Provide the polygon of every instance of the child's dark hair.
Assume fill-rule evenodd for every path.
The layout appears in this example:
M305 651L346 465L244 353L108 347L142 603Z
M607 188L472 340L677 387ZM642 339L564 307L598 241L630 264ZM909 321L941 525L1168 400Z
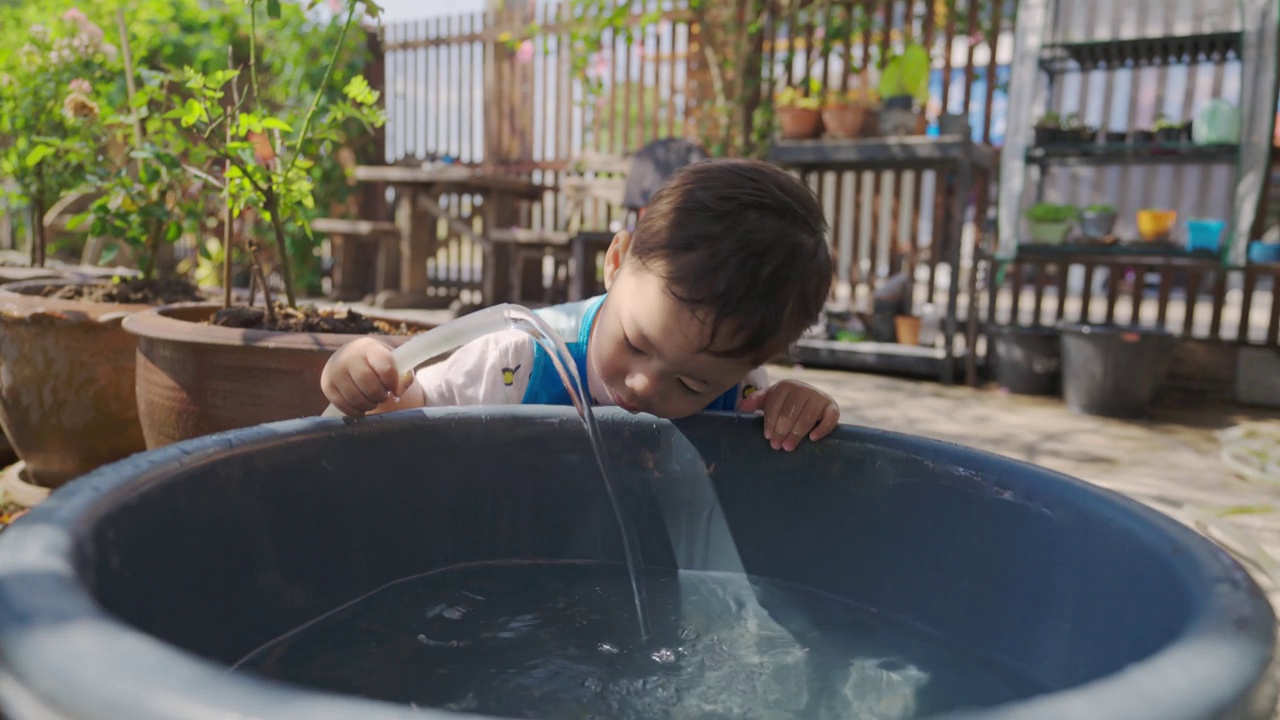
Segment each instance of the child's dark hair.
M798 338L818 318L830 291L832 269L825 217L812 191L795 177L768 163L745 160L711 160L687 166L668 181L647 207L634 232L627 256L662 276L672 297L705 314L713 329L708 350L719 356L763 361Z

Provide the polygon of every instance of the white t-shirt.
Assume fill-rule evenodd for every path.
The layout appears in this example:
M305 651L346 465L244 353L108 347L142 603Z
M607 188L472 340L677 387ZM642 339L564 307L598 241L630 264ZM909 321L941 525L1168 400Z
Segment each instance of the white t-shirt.
M415 379L424 388L427 406L488 405L502 405L521 404L527 389L534 358L535 342L529 334L520 330L507 330L482 337L462 347L444 361L418 370ZM762 366L752 371L739 384L738 405L746 397L768 386L767 372ZM604 402L592 402L596 405L613 405L596 374L588 368L589 389L593 398L604 398Z

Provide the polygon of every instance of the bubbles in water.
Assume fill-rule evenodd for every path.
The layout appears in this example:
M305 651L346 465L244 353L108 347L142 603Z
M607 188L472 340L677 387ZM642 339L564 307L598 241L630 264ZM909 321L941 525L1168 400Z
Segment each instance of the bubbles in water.
M653 644L617 640L634 634L629 578L619 567L571 563L525 563L454 568L390 585L264 647L242 661L242 668L294 684L420 706L509 717L643 719L767 718L771 720L904 720L1018 699L1044 690L1038 684L993 664L960 653L927 636L844 601L800 586L721 573L649 571L655 620ZM482 603L459 602L462 588L488 599ZM445 616L445 608L465 608L456 620Z
M669 648L660 648L652 653L651 653L650 657L659 664L669 664L673 663L678 659L675 651Z

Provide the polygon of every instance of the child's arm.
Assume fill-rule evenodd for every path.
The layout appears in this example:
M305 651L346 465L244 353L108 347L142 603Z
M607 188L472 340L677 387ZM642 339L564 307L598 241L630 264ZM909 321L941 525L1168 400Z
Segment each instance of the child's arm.
M321 385L326 397L342 412L350 416L427 406L498 404L519 404L523 398L533 358L533 342L531 337L521 331L505 331L478 339L461 348L444 361L421 369L414 375L397 376L389 346L373 338L362 338L346 345L331 357L323 371Z
M839 423L840 409L834 399L811 385L793 380L782 380L771 386L767 384L767 375L764 368L757 368L741 383L742 391L739 407L740 412L762 412L764 419L764 435L774 449L794 450L806 436L814 442L831 433Z

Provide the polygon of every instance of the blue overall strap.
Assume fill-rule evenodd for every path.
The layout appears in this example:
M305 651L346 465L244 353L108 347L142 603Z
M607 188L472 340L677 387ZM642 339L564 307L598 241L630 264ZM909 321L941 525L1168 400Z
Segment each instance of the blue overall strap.
M704 411L736 412L737 408L739 395L741 391L741 384L734 386L720 396L704 409Z
M534 344L534 357L525 394L521 404L554 405L573 405L572 401L549 355L539 342ZM578 324L576 337L565 336L563 339L573 359L575 367L583 389L589 393L586 365L587 348L595 318L604 299L603 295L588 302Z

